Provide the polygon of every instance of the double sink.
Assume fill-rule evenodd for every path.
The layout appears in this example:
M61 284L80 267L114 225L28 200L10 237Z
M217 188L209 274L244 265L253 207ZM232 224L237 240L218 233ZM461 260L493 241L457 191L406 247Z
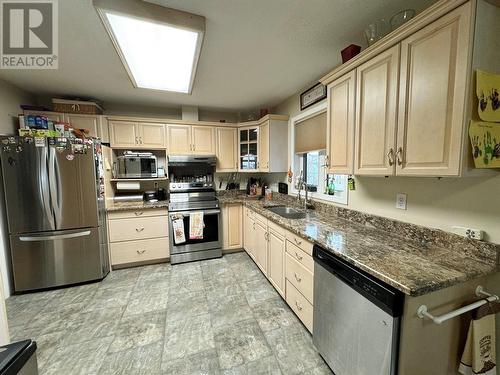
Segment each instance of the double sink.
M268 210L278 215L288 219L304 219L310 216L308 212L291 207L287 206L273 206L271 207L266 207L267 209Z

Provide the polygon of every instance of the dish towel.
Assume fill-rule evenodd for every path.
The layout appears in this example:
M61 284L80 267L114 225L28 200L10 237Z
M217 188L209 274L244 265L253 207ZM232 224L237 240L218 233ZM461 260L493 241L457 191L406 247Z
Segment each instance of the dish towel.
M204 219L204 214L201 210L200 212L196 212L190 213L190 217L189 228L190 226L189 235L189 239L203 239Z
M173 230L174 234L174 240L175 244L180 244L186 242L184 230L184 222L182 217L174 217L172 221Z
M496 348L495 325L495 314L500 311L500 303L489 302L476 310L473 314L472 320L470 324L464 350L459 368L459 373L465 375L473 375L477 374L492 375L496 375Z

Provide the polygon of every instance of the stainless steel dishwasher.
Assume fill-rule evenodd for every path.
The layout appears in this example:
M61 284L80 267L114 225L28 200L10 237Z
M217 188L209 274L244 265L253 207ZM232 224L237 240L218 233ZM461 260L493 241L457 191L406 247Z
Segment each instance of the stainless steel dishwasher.
M336 375L397 375L397 366L400 320L404 302L404 294L320 247L315 245L313 250L314 266L314 314L313 341L322 356Z

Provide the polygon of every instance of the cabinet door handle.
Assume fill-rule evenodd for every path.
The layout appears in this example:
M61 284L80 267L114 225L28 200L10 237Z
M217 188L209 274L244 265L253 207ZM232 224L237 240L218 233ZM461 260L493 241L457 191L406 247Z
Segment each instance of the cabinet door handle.
M142 228L136 228L137 233L138 232L142 232L144 229L144 227L140 227Z
M390 148L388 153L387 154L389 166L392 166L394 163L393 155L394 151L393 148Z
M139 211L135 212L136 217L137 216L139 216L143 215L143 212L142 211Z
M302 279L296 274L298 273L294 273L294 278L295 276L296 281L300 283Z
M300 246L302 243L302 241L297 240L294 236L294 242L298 245Z
M138 255L139 254L142 254L146 252L146 250L137 250Z
M295 304L298 310L301 311L302 311L303 307L297 302L299 301L295 301Z
M326 168L329 168L329 157L327 154L325 157L325 164Z
M399 165L400 167L403 163L403 159L402 155L403 151L402 147L399 147L396 154L398 166Z
M136 136L135 139L135 143L138 144L139 144L139 137Z
M295 254L298 260L301 261L303 260L303 256L299 255L296 251Z

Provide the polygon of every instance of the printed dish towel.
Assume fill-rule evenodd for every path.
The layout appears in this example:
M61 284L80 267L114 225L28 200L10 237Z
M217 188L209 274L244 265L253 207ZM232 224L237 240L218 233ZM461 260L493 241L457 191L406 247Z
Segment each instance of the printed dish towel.
M189 239L203 239L204 221L204 216L203 212L192 212L194 213L190 213L190 217L189 228L190 226L189 235Z
M500 303L488 303L481 307L473 314L473 318L470 324L465 346L461 361L459 368L459 373L465 375L473 375L477 374L492 375L496 375L496 348L495 325L495 315L500 308Z
M173 218L172 223L174 235L174 240L175 244L180 244L186 242L184 230L184 225L183 218L181 217L175 217L177 218Z

